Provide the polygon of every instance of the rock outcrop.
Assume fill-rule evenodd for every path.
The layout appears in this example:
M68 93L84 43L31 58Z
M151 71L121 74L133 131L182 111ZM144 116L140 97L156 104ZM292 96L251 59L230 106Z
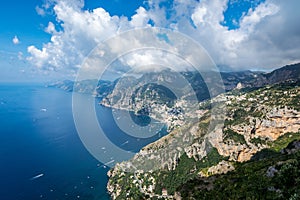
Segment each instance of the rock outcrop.
M226 159L215 165L209 167L205 170L196 168L190 173L196 173L202 176L206 176L225 173L234 169L232 163L237 162L244 162L250 160L255 154L268 147L281 136L298 132L300 128L300 112L298 104L294 103L300 93L300 89L298 86L285 90L278 89L278 86L262 88L249 93L231 93L223 94L211 100L218 109L214 112L207 110L198 110L203 115L198 121L196 120L175 129L170 134L151 144L145 147L129 161L118 164L115 168L110 171L110 177L109 190L114 198L118 199L118 195L122 195L119 190L120 185L112 186L116 183L110 180L122 180L121 174L125 171L135 174L137 169L140 177L144 177L145 174L151 178L152 182L156 182L150 188L153 192L148 192L151 190L139 190L142 194L161 195L154 192L158 181L155 176L150 175L156 170L176 171L181 156L185 155L196 162L203 162L212 149L216 149L218 154ZM220 113L226 110L223 120ZM277 98L273 100L269 93L271 93ZM211 126L212 121L220 122ZM142 178L141 183L150 179ZM295 149L300 145L295 144ZM203 102L199 107L203 108ZM226 109L223 108L226 104ZM292 105L296 106L293 109ZM128 180L135 181L129 178Z

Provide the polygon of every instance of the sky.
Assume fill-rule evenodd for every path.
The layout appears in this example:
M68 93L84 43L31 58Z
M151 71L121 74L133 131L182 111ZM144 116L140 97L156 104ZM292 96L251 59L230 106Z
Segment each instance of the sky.
M300 62L300 28L299 24L300 16L298 9L300 5L300 0L160 0L137 0L131 1L119 0L29 0L25 2L20 0L3 1L0 10L0 82L45 81L59 79L70 79L74 78L83 61L93 48L109 38L126 31L146 27L160 27L180 32L192 38L202 46L221 69L232 70L263 70L267 71L288 64ZM136 57L132 57L130 63L135 62Z

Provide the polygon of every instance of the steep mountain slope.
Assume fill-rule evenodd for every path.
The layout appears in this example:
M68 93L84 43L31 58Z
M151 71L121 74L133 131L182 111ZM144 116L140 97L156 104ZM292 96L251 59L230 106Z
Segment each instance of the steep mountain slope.
M265 76L267 80L267 84L273 84L281 82L284 80L285 81L289 80L291 81L295 81L300 79L300 63L292 65L288 65L286 66L275 70L270 73L263 75Z
M180 193L182 199L195 199L199 200L204 199L279 199L299 199L300 195L299 185L300 183L300 140L295 140L287 145L281 152L275 151L272 148L258 153L261 158L258 160L253 160L243 163L234 163L235 170L224 174L213 175L208 177L198 177L189 180L184 184L177 188L178 193ZM281 138L277 140L277 143L285 139ZM298 138L300 137L298 133Z
M197 181L204 179L215 179L213 175L225 173L239 167L239 163L271 156L272 154L265 150L271 147L271 150L277 152L284 147L290 142L296 139L300 139L300 135L299 131L300 127L300 82L289 81L284 83L253 90L249 92L236 90L225 94L222 94L210 101L200 103L199 108L204 114L198 123L193 122L176 129L163 138L143 148L132 160L116 165L114 169L109 172L110 180L108 185L108 189L114 199L142 199L151 198L174 199L182 197L198 197L195 191L201 188L206 188L210 190L214 187L210 182L205 186L197 184ZM210 124L211 120L219 115L211 112L208 108L210 103L216 104L220 109L220 111L225 111L224 106L226 107L225 122L211 126ZM129 170L132 166L140 170L133 172L135 170ZM194 184L190 193L187 188Z
M267 194L266 198L277 198L285 199L299 194L295 188L296 179L290 189L272 183L279 182L281 178L269 179L264 176L266 169L273 166L279 172L286 161L289 166L289 159L298 159L299 154L289 155L277 153L294 140L299 140L300 116L300 82L300 64L286 66L268 73L254 72L249 71L221 73L225 88L226 94L214 94L211 99L203 76L215 77L214 72L201 74L194 72L188 72L174 73L168 70L157 73L148 73L139 78L133 77L123 77L112 82L108 81L100 81L95 91L90 86L90 80L75 82L68 81L52 85L63 89L90 94L102 98L101 104L105 106L134 111L138 115L146 115L165 123L171 133L161 139L145 147L130 161L118 164L109 173L110 179L108 185L108 190L114 199L184 199L200 199L204 197L212 197L217 194L225 194L232 198L247 198L257 190L257 195ZM249 183L257 178L261 178L262 184L254 187ZM187 105L194 93L197 100L191 108ZM225 184L233 184L228 188L234 190L231 197L228 193ZM292 169L299 168L297 162L292 162ZM249 181L240 181L244 175L249 177ZM243 190L238 190L238 185L242 185ZM184 83L182 87L178 87L178 83ZM265 164L259 159L267 159ZM217 175L229 172L229 175ZM224 196L216 196L215 198L224 198ZM193 90L189 89L186 85L190 85ZM263 184L270 186L266 189ZM245 167L248 171L242 171ZM297 172L292 174L297 176ZM200 188L202 192L197 192ZM200 120L196 119L201 116Z
M236 88L258 88L266 85L278 83L288 80L296 80L299 78L300 64L286 66L270 73L252 72L250 71L221 73L224 85L215 85L214 87L215 94L211 94L207 86L212 83L206 83L203 77L212 77L206 80L212 82L216 81L213 77L217 77L217 72L204 72L201 74L197 72L182 72L178 73L170 70L166 70L159 72L146 73L141 78L129 77L124 77L118 80L112 92L106 95L101 102L102 105L119 109L129 110L133 111L137 114L142 113L167 124L168 130L172 130L176 127L184 124L188 117L182 111L186 113L191 113L195 111L193 107L197 101L200 102L211 98L221 93L223 86L225 91L230 91ZM174 97L171 99L166 97L170 96L170 95ZM178 114L174 116L174 110Z
M300 63L296 64L288 65L281 68L275 70L269 73L247 71L235 72L221 72L220 74L223 80L226 92L235 88L239 83L246 88L261 87L269 84L270 85L277 83L283 82L287 80L300 80ZM165 76L169 79L173 79L179 75L168 70L166 70L161 72L144 74L144 76L140 78L129 77L125 77L116 80L112 82L100 80L98 83L97 95L106 96L112 92L117 82L121 81L123 85L126 81L129 81L127 85L132 85L135 83L141 82L143 83L159 79L158 76ZM209 98L206 84L202 77L205 76L213 76L213 72L200 74L196 72L181 72L180 75L190 83L193 89L194 89L199 101L201 101ZM96 93L89 88L90 83L98 80L85 80L83 81L76 82L75 92L90 93ZM60 81L47 85L53 87L57 87L69 91L73 91L74 81L65 80L67 81Z

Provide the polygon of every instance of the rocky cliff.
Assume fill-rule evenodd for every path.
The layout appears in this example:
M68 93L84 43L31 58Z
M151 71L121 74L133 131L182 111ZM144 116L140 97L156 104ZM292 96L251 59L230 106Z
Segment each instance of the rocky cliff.
M195 105L195 101L202 102L221 93L210 94L209 89L207 87L208 83L205 82L203 77L215 77L217 72L202 72L201 74L198 72L174 72L170 70L165 70L160 72L147 73L138 78L134 77L124 77L119 79L112 91L106 95L101 102L101 104L110 107L134 111L137 114L141 113L148 115L153 118L166 123L171 131L176 127L182 125L187 117L182 111L191 108ZM268 73L246 71L242 72L220 72L224 85L224 91L230 91L236 88L240 89L245 88L245 89L258 88L268 85L279 83L286 81L295 81L300 79L300 64L286 66ZM207 79L205 80L213 82L213 79ZM223 87L220 85L216 85L215 87ZM220 89L216 89L216 91L221 91Z
M236 90L220 95L213 99L199 104L199 112L203 115L198 122L193 121L178 128L173 131L168 135L157 141L143 148L132 160L118 164L116 167L109 172L110 178L108 189L114 199L135 199L136 195L146 198L161 198L170 199L179 198L180 194L176 192L177 188L191 178L201 177L205 177L234 170L234 163L244 162L253 159L257 154L265 149L273 147L276 142L284 137L286 142L299 137L300 121L300 91L299 82L290 81L282 84L264 87L250 92L246 92L242 90ZM224 118L222 123L222 115L209 109L207 105L212 103L216 106L220 112L224 111ZM124 190L123 184L124 180L131 189ZM218 116L221 123L210 124L213 121L218 121Z
M52 85L66 90L91 94L102 98L101 104L106 106L133 111L138 115L147 115L168 125L169 134L157 141L145 147L129 161L117 164L109 173L110 178L107 188L114 199L145 199L149 198L180 199L180 189L192 179L197 179L201 177L209 177L231 171L236 168L236 164L266 156L260 152L272 147L276 151L289 141L299 138L300 118L299 90L300 70L300 63L281 68L269 73L255 72L250 71L221 73L225 88L226 94L215 93L211 98L202 76L209 76L214 77L215 74L201 74L194 72L186 72L174 73L170 71L164 71L157 73L148 73L140 77L123 77L112 82L108 81L99 81L95 90L90 87L90 80L77 82L65 82ZM209 183L207 188L213 187Z

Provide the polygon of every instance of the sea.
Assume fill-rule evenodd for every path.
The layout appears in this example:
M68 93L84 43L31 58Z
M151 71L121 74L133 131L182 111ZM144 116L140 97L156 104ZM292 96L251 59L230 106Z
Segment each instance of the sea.
M106 200L110 199L106 187L108 180L107 173L110 168L90 154L80 139L74 121L72 111L72 93L56 88L52 88L46 87L42 84L0 83L0 200L30 200L41 199L58 200L63 199ZM95 108L99 122L110 140L115 144L123 145L126 151L138 152L144 146L167 134L164 129L158 134L148 138L136 138L123 132L115 122L112 109L98 105L99 99L95 98ZM89 99L92 95L85 94L81 94L83 99ZM126 147L133 141L139 141L128 147Z

